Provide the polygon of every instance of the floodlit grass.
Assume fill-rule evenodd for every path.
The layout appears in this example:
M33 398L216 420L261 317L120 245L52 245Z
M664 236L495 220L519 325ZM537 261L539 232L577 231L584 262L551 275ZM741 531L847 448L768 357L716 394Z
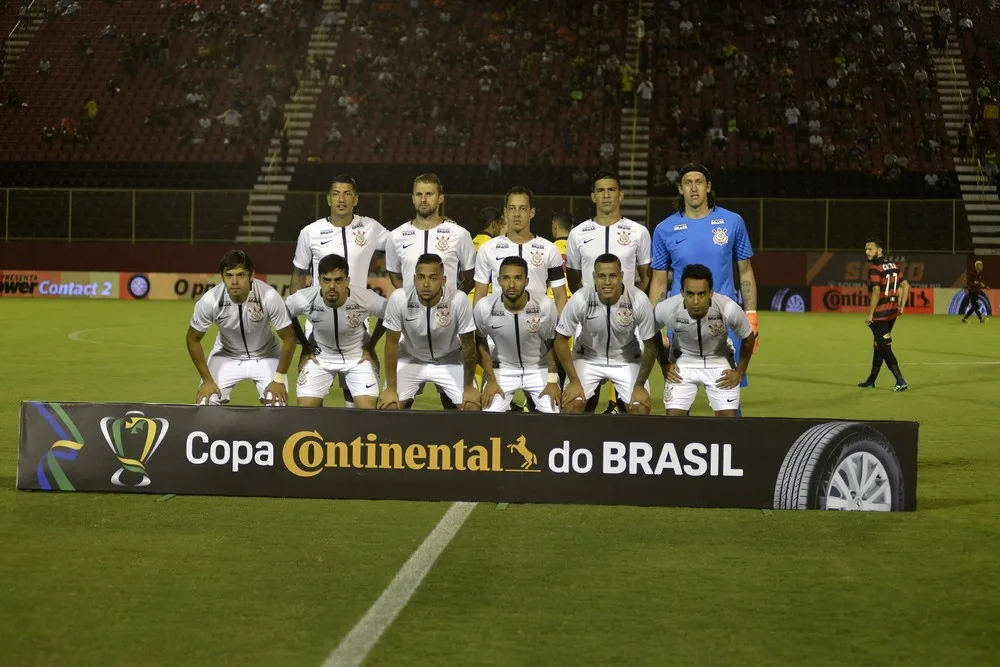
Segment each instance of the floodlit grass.
M366 665L491 665L838 664L996 664L1000 650L1000 486L1000 449L995 426L1000 410L1000 323L959 325L957 318L907 316L895 327L896 351L911 391L895 395L887 370L874 392L855 388L870 364L870 336L861 316L761 314L762 342L743 401L746 415L919 420L920 430L918 512L892 515L575 506L478 506ZM182 343L192 304L24 300L0 301L0 379L5 389L0 406L0 665L318 665L371 604L444 512L446 504L179 497L15 492L14 485L20 400L186 402L194 398L197 379ZM235 392L233 401L250 405L255 397L248 384ZM439 408L435 391L418 398L420 408ZM654 406L659 402L663 378L653 377Z

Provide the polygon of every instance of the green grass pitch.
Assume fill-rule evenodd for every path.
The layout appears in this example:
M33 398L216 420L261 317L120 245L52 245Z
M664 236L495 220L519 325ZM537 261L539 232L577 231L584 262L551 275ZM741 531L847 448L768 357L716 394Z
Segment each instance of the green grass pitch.
M761 313L761 342L743 402L746 415L920 420L918 512L893 515L579 506L479 505L371 655L365 665L543 666L615 665L956 665L1000 663L1000 447L997 438L1000 409L1000 323L959 325L957 318L905 316L895 328L895 348L911 391L893 394L887 369L873 392L855 386L868 372L872 346L862 316ZM0 402L0 664L14 666L319 665L377 597L448 507L445 503L279 500L96 494L19 493L14 489L19 405L21 400L192 402L197 379L182 343L193 304L35 300L0 301L0 376L4 389ZM246 385L233 394L236 403L252 404L253 391ZM437 409L437 394L431 390L417 401L420 408ZM655 371L652 398L661 411L662 378ZM703 397L695 414L708 414Z

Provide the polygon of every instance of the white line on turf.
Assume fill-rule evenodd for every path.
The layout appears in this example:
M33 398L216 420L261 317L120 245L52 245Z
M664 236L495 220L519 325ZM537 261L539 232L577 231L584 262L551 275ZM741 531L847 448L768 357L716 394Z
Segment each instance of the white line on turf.
M381 595L323 663L323 667L358 667L367 657L382 635L390 626L415 592L437 559L457 533L477 503L458 502L453 504L423 542L400 569L392 581Z
M155 346L114 341L94 341L82 337L83 334L90 332L104 330L111 327L97 327L73 332L68 335L69 340L86 343L100 345L132 347L146 349L165 350L166 348Z

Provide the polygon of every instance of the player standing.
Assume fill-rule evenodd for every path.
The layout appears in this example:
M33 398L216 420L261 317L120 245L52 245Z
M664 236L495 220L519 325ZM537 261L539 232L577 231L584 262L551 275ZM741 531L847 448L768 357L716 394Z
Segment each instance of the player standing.
M307 358L301 365L296 393L297 405L305 407L321 407L335 376L341 375L359 409L374 409L379 395L379 379L374 348L384 331L382 320L388 300L366 287L350 286L348 261L339 255L326 255L318 264L318 283L297 292L286 300L291 317L305 316L313 325L308 347L303 349L302 356ZM372 316L379 318L372 336L367 336L367 320Z
M417 258L410 286L395 290L388 300L384 320L386 335L384 355L386 386L381 395L380 406L387 409L408 408L423 383L431 382L456 405L461 405L464 410L479 410L481 403L480 393L474 383L474 373L477 361L477 352L472 307L465 293L459 290L447 289L444 262L437 254L426 254Z
M961 321L963 325L974 312L982 325L986 321L985 313L981 312L981 308L980 297L982 292L990 288L984 284L982 277L983 262L978 260L974 264L974 270L968 271L965 280L965 286L969 303L968 310Z
M710 406L717 416L732 417L739 416L740 396L740 383L747 370L753 351L755 337L748 317L735 301L713 291L714 281L711 271L702 264L687 264L681 275L681 293L660 302L654 310L657 329L665 328L673 332L670 348L661 359L665 381L664 390L664 404L667 416L682 416L688 413L697 395L699 386L704 386ZM735 349L728 335L731 330L742 343L739 364L735 363Z
M715 195L712 189L710 172L701 164L687 164L680 172L678 189L680 197L678 211L660 222L654 230L652 241L652 276L650 284L650 297L654 306L669 295L681 293L681 275L688 264L703 264L713 273L714 291L737 302L742 295L742 304L755 334L758 334L757 301L757 287L751 260L753 252L744 221L739 214L715 205ZM735 336L731 336L739 362L740 347ZM735 284L733 265L735 261L739 277L739 287ZM740 386L748 386L745 375Z
M566 373L568 380L561 397L562 411L568 413L582 413L587 401L604 381L611 381L630 414L649 414L650 400L646 383L656 359L660 343L654 320L653 309L646 294L634 285L624 283L621 260L610 252L595 258L591 284L574 292L560 318L556 331L555 349L558 361ZM569 339L575 336L574 351L570 350Z
M514 393L519 389L528 394L539 412L548 413L558 412L560 393L553 343L558 316L554 302L545 295L531 292L528 262L516 255L504 258L499 267L499 288L491 295L479 300L474 307L474 320L476 324L480 363L484 369L483 411L500 412L509 410ZM493 341L494 351L492 355L487 342ZM494 370L492 362L494 355L499 366Z
M241 381L250 380L255 383L262 403L284 405L288 402L286 374L293 358L297 339L286 307L277 291L264 282L255 278L252 260L242 251L234 250L225 254L220 263L222 282L206 292L196 304L186 337L186 346L193 363L202 379L195 403L227 404L233 387ZM201 343L205 333L215 323L219 333L207 361ZM276 330L281 340L280 345L271 328Z
M899 369L897 359L892 349L892 331L898 316L904 309L909 289L909 282L901 278L898 267L884 257L884 244L880 239L872 237L865 241L865 255L869 262L870 308L865 321L873 334L874 348L871 373L866 380L858 384L859 387L874 388L883 360L897 381L893 391L904 391L909 388Z
M569 232L566 245L566 272L569 290L574 293L582 286L592 284L595 260L599 256L610 253L619 258L623 276L623 283L627 286L636 286L645 293L649 285L650 275L650 234L645 225L622 216L620 208L624 195L617 175L609 171L600 171L594 175L591 198L595 205L595 217L579 224ZM606 412L617 412L617 401L613 392Z
M476 303L488 295L491 284L494 292L500 290L499 273L500 265L508 257L519 257L525 260L528 268L527 290L539 296L544 296L547 287L561 288L567 283L564 275L562 257L555 245L546 239L536 236L531 232L530 225L535 213L533 192L529 189L521 186L515 186L506 195L504 213L507 230L506 235L494 238L484 244L477 253L474 279L476 284L475 299ZM554 297L557 312L561 312L566 302L566 295L564 289L559 289Z
M479 213L479 218L482 225L482 230L472 240L474 251L478 252L482 245L490 240L506 233L506 223L504 217L503 212L493 206L482 208Z

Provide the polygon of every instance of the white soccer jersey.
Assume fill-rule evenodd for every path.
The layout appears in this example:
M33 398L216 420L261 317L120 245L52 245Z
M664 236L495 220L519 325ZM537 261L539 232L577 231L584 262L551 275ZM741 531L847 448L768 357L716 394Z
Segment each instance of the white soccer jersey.
M319 348L318 355L321 359L331 358L335 362L358 361L362 356L368 318L372 316L380 318L384 317L387 299L368 289L352 288L343 306L334 309L325 303L319 286L312 286L297 292L285 301L290 313L294 318L304 314L312 324L311 336L313 344Z
M683 295L675 295L659 303L655 309L656 327L665 328L672 332L671 343L671 356L679 367L693 367L706 368L733 367L734 347L728 336L729 329L733 330L740 339L745 339L753 332L746 314L734 300L714 292L708 312L700 321L691 317L684 306Z
M500 291L499 277L500 263L509 256L516 256L523 258L528 263L528 291L534 295L545 295L548 285L557 288L565 285L566 281L563 269L562 255L553 243L544 238L536 237L526 243L517 244L505 236L490 239L481 246L476 256L474 280L478 283L488 284L492 283L494 292Z
M320 260L331 254L337 254L348 260L350 285L367 288L368 277L371 261L375 252L385 250L389 232L377 221L369 217L355 215L351 223L344 227L334 226L328 218L324 217L306 226L300 231L293 261L294 266L303 271L312 270L314 283L318 283L318 265Z
M616 303L609 306L602 303L594 286L589 286L574 293L563 310L556 331L567 337L576 336L575 348L586 360L607 365L634 363L641 357L641 348L637 333L644 342L655 336L657 331L654 321L653 309L647 296L636 287L626 286Z
M627 218L622 218L617 222L609 226L598 225L593 219L585 221L571 230L566 243L566 266L570 269L581 270L582 285L589 285L593 283L594 264L597 257L605 253L615 254L621 260L624 285L635 286L637 267L651 264L651 243L649 230L642 224Z
M554 339L558 316L554 301L545 295L531 295L523 310L517 313L510 313L505 306L501 293L495 293L480 300L474 307L474 318L478 335L494 340L495 356L502 369L548 369L548 342Z
M410 221L393 230L386 245L386 271L401 274L404 288L412 287L417 260L422 254L429 253L440 255L444 263L447 289L459 289L461 272L475 269L475 252L469 232L453 221L447 220L430 230L420 230Z
M253 279L249 296L243 304L233 304L223 282L218 284L204 294L196 304L190 326L196 330L205 333L213 323L218 326L219 334L210 355L235 358L256 359L278 357L280 352L280 343L271 329L280 330L292 325L284 302L276 290L261 280Z
M414 287L396 289L389 297L384 316L384 327L389 330L403 333L402 349L405 353L423 363L456 363L455 353L462 348L460 335L475 332L471 304L466 293L447 289L436 305L429 307L422 305Z

